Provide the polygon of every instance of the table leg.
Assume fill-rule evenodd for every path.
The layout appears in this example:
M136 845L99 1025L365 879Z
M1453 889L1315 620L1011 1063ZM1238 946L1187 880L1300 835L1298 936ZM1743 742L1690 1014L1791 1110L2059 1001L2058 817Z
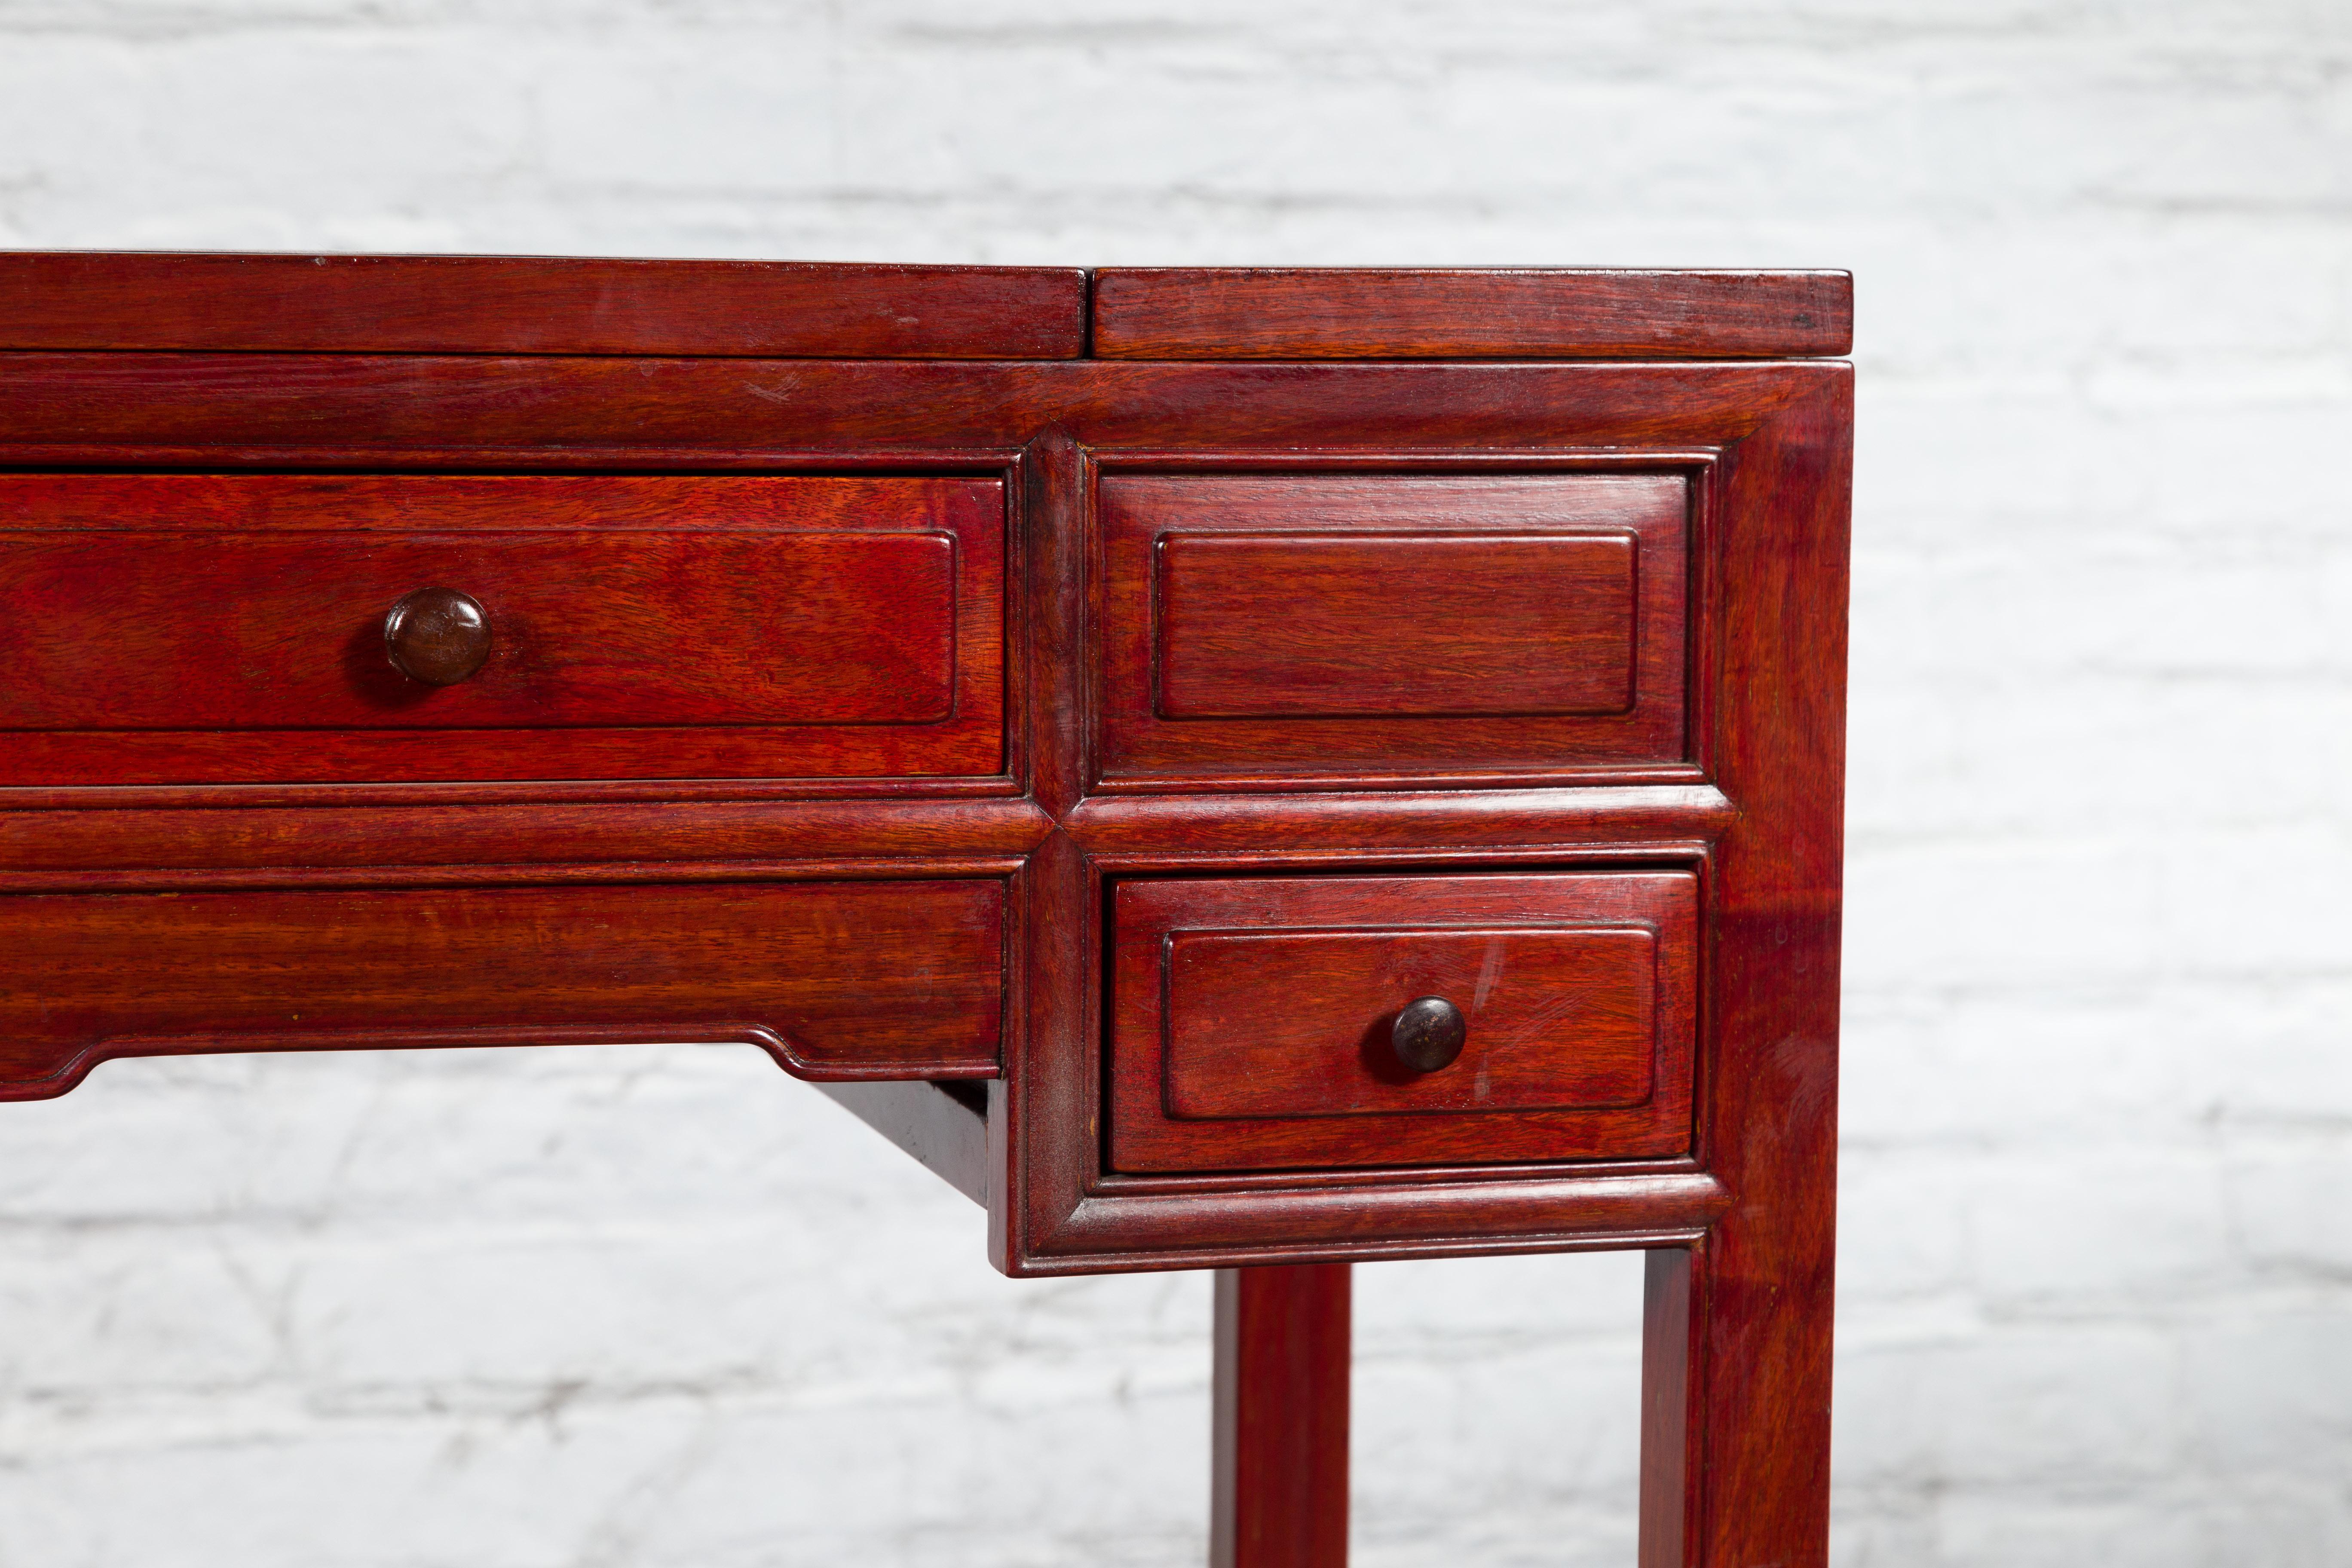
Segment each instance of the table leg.
M1702 1244L1649 1252L1644 1345L1640 1568L1696 1568L1701 1564L1776 1563L1790 1568L1817 1568L1827 1561L1828 1477L1832 1311L1826 1230L1816 1233L1814 1257L1766 1234L1752 1215L1721 1220Z
M1211 1568L1345 1568L1348 1528L1349 1400L1350 1371L1350 1268L1346 1264L1220 1269L1215 1283Z
M1685 1568L1689 1559L1693 1446L1692 1372L1695 1319L1692 1298L1694 1255L1690 1248L1661 1248L1647 1252L1643 1323L1638 1568Z

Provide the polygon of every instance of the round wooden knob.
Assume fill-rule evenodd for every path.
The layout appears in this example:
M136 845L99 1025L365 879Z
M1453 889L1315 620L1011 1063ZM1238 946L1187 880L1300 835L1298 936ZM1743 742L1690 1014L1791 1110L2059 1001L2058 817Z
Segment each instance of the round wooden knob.
M390 662L408 678L432 686L448 686L463 681L478 672L490 653L492 634L483 607L468 595L448 588L428 587L410 593L394 605L385 618L384 634Z
M1454 1005L1442 997L1427 996L1414 999L1400 1012L1391 1028L1391 1043L1397 1058L1406 1068L1422 1073L1435 1071L1456 1060L1466 1040L1466 1019Z

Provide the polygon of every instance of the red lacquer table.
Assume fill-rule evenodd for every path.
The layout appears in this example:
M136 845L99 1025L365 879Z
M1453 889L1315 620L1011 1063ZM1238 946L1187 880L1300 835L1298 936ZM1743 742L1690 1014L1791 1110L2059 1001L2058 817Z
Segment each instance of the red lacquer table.
M1641 1559L1648 1568L1818 1564L1825 1552L1851 375L1848 280L1837 273L1040 269L483 258L0 255L0 1097L50 1097L119 1055L591 1041L748 1040L829 1093L986 1208L990 1255L1008 1274L1218 1268L1214 1556L1253 1568L1344 1560L1349 1261L1567 1248L1646 1249Z

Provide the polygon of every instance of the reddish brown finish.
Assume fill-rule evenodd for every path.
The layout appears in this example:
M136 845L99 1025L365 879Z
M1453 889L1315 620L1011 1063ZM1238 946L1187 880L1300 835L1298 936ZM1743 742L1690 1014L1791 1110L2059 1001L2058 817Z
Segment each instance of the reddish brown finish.
M372 729L308 774L247 731L184 731L136 766L92 764L90 731L16 731L0 744L0 766L56 782L0 791L0 887L77 908L164 894L354 909L351 930L418 941L387 900L480 894L611 898L657 924L675 888L905 887L959 878L1008 889L1001 994L1003 1077L988 1097L986 1184L992 1257L1021 1275L1580 1247L1653 1247L1643 1447L1644 1568L1821 1564L1825 1547L1850 372L1830 363L932 363L803 360L144 353L125 331L110 352L11 353L0 380L0 466L110 474L200 497L209 474L306 476L299 483L571 481L866 474L1006 484L1004 595L957 594L958 650L983 605L1003 677L943 725L881 724L780 753L782 727L507 731L466 769L438 763L464 731ZM1106 973L1119 884L1657 874L1698 868L1696 1076L1678 1153L1376 1165L1341 1146L1318 1166L1124 1173L1108 1168ZM1219 536L1635 534L1634 707L1627 715L1161 718L1154 708L1152 528L1121 565L1118 491L1136 485L1256 487L1287 498L1286 516L1234 519ZM1671 495L1676 574L1651 571L1662 517L1527 515L1304 517L1335 483L1412 503L1427 483L1586 496L1598 478ZM217 1048L270 996L209 993L203 953L155 964L125 921L111 970L83 994L190 997L169 1048ZM544 1021L593 984L492 997L533 1014L509 1032L399 1021L380 1043L676 1037L704 990L687 977L667 1006L603 1026ZM1712 313L1630 352L1796 353L1774 310L1741 311L1705 278L1643 284L1648 300L1713 300ZM1405 279L1385 310L1348 282L1306 317L1431 323L1428 292ZM378 1011L422 1019L437 992L401 980ZM1383 352L1486 351L1420 328ZM1409 688L1406 665L1349 668L1358 687ZM1433 666L1475 649L1470 637L1422 632ZM1396 1121L1487 1124L1517 1113L1437 1110ZM763 926L728 974L759 976L772 937ZM1500 335L1558 343L1574 311ZM1301 690L1278 662L1249 675L1219 679ZM924 747L995 702L975 739ZM1673 582L1672 635L1646 596ZM547 530L585 535L605 525L583 512ZM1354 1113L1297 1121L1346 1128L1385 1120ZM957 941L944 914L909 930ZM530 753L500 773L495 747Z
M290 879L370 875L370 868L400 867L405 875L509 867L514 875L545 880L567 867L627 862L642 868L672 862L861 862L885 876L950 862L1003 862L1009 871L1051 831L1051 821L1026 800L698 801L691 808L647 803L557 805L414 804L354 810L338 806L0 811L0 879L15 881L47 876L75 882L147 877L185 885L192 877L250 876L281 886Z
M1002 486L993 480L0 475L0 574L11 585L10 615L0 622L0 730L86 732L14 737L0 784L688 774L752 767L770 776L899 772L986 773L1002 766ZM452 586L482 605L490 638L487 663L458 686L412 679L386 655L386 613L428 584Z
M1645 1550L1652 1564L1824 1560L1837 908L1850 378L1843 366L1401 367L1242 372L1213 391L1195 367L1155 366L1133 386L1160 415L1149 431L1117 405L1060 414L1106 467L1171 460L1435 468L1569 462L1606 448L1618 464L1695 474L1689 760L1714 786L1603 790L1582 810L1570 789L1376 799L1359 795L1089 800L1069 815L1083 854L1049 847L1032 861L1028 940L1054 949L1030 982L1085 989L1031 1007L1008 1048L1003 1192L991 1242L1006 1266L1025 1273L1586 1246L1692 1247L1686 1364L1648 1452L1683 1451L1684 1529ZM1476 864L1456 830L1467 824L1493 865L1527 855L1513 846L1577 841L1585 854L1623 856L1696 842L1710 856L1706 925L1712 952L1734 951L1746 999L1728 1008L1724 970L1709 963L1695 1168L1625 1161L1564 1176L1558 1166L1450 1167L1418 1172L1121 1176L1104 1171L1102 1146L1071 1135L1088 1107L1100 997L1068 952L1074 918L1102 942L1105 881L1132 872L1410 864L1414 846L1434 865ZM1099 743L1085 728L1031 730L1033 751L1087 762ZM1419 764L1370 778L1470 785L1482 780ZM1559 780L1685 779L1691 774L1570 769ZM1061 526L1084 522L1079 497Z
M1791 358L1844 354L1851 350L1852 289L1847 273L1817 271L1639 271L1614 269L1108 268L1095 275L1093 344L1097 356L1125 359Z
M1077 358L1086 352L1087 278L1080 269L550 258L0 252L0 349L308 351L467 354L602 354L1006 360Z
M1160 539L1157 582L1157 715L1162 719L1608 714L1630 710L1634 697L1636 541L1633 535L1258 535L1173 532Z
M1726 531L1723 621L1727 679L1712 743L1717 775L1743 815L1718 845L1710 909L1713 1058L1698 1126L1706 1163L1738 1197L1691 1253L1683 1471L1692 1496L1683 1563L1823 1563L1827 1556L1847 574L1852 420L1851 384L1842 376L1732 455L1731 486L1769 493Z
M1121 882L1115 890L1110 1009L1109 1167L1132 1173L1657 1157L1688 1149L1698 882L1688 871L1582 872L1534 876L1284 878ZM1414 1074L1395 1066L1386 1037L1400 1007L1423 994L1447 995L1469 1016L1464 1058L1438 1073Z
M1064 826L1095 855L1125 859L1215 856L1257 862L1338 858L1349 864L1405 859L1488 865L1570 847L1587 854L1630 843L1654 847L1651 853L1673 854L1701 847L1735 818L1729 801L1709 785L1437 792L1254 795L1243 809L1228 795L1096 796L1073 810Z
M1024 1275L1276 1263L1294 1259L1433 1258L1456 1255L1682 1246L1701 1237L1731 1206L1724 1184L1682 1162L1661 1161L1583 1168L1531 1163L1491 1167L1371 1168L1324 1172L1189 1173L1178 1176L1100 1176L1053 1237L1072 1255L1046 1254L1019 1270Z
M1615 1162L1575 1171L1532 1165L1287 1173L1278 1181L1224 1174L1123 1176L1104 1170L1104 1140L1081 1134L1100 1100L1102 997L1080 955L1108 945L1106 881L1125 875L1480 866L1643 861L1706 854L1728 833L1794 831L1796 822L1750 823L1724 792L1689 781L1716 764L1717 694L1751 678L1834 696L1838 665L1781 642L1778 616L1818 590L1790 575L1783 530L1800 527L1825 556L1843 552L1843 489L1822 482L1842 471L1848 372L1837 365L1230 367L1213 389L1202 366L1099 366L1160 412L1157 421L1129 420L1122 405L1090 405L1070 426L1106 470L1283 468L1321 473L1631 471L1689 475L1698 520L1691 579L1691 760L1676 772L1560 770L1561 778L1678 780L1675 786L1488 791L1438 768L1398 769L1402 777L1454 785L1453 793L1147 796L1084 800L1066 818L1076 853L1054 837L1027 866L1031 991L1023 1026L1008 1038L1003 1218L992 1231L1004 1266L1026 1273L1142 1266L1186 1267L1529 1247L1684 1245L1706 1236L1730 1199L1700 1146L1692 1158ZM1086 728L1032 722L1033 766L1082 764L1097 744ZM1064 564L1032 612L1064 647L1082 625ZM1063 512L1031 516L1063 538L1087 522L1082 488ZM1735 1072L1755 1044L1721 1042L1710 1027L1700 1045ZM1834 763L1806 784L1835 795Z
M1101 483L1103 774L1122 784L1180 779L1204 785L1265 775L1323 781L1409 771L1547 776L1573 763L1601 769L1684 762L1689 483L1683 473L1581 473L1542 476L1217 477L1110 473Z
M1433 928L1297 933L1177 931L1166 946L1165 1113L1174 1120L1275 1119L1412 1112L1619 1108L1642 1104L1652 1096L1656 1043L1657 935L1645 926ZM1459 1026L1427 1068L1401 1061L1395 1042L1399 1017L1416 1004ZM1475 1013L1478 1047L1463 1072L1431 1077L1459 1059ZM1382 997L1364 1027L1365 1005L1341 999ZM1423 994L1384 1005L1400 991Z
M0 647L17 678L0 695L0 722L12 729L448 729L938 723L953 714L955 550L946 533L501 533L475 539L421 531L378 542L339 531L286 536L131 532L10 536L0 542L0 569L18 590ZM461 691L433 692L475 672L411 680L385 657L386 605L401 585L437 573L466 584L486 606L496 663ZM257 586L231 600L220 584L246 580Z
M753 1040L803 1078L941 1077L993 1073L1000 1034L1003 886L978 880L408 889L12 896L0 899L0 950L9 953L11 979L0 1005L0 1099L42 1098L68 1089L97 1061L125 1055L597 1039Z
M1837 364L1235 364L1079 363L992 365L866 362L258 355L223 357L122 353L13 354L0 386L0 447L14 466L258 464L351 469L698 471L950 466L996 471L1049 428L1108 462L1254 470L1527 474L1535 468L1690 470L1765 425L1809 387L1841 382L1849 373Z
M1638 1568L1685 1568L1698 1495L1691 1481L1690 1410L1695 1324L1691 1289L1695 1247L1661 1247L1646 1253L1643 1350Z
M1351 1331L1351 1275L1347 1265L1223 1269L1216 1274L1213 1404L1211 1568L1345 1568L1349 1522L1349 1434Z

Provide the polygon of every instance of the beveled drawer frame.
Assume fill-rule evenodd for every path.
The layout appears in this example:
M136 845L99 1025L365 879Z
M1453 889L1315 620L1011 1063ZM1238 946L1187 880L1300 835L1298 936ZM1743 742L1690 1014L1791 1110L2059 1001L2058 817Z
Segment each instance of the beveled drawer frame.
M352 462L329 449L311 463L250 470L225 465L182 476L194 480L333 477L360 480L614 479L931 479L993 481L1004 500L990 541L986 524L961 529L700 526L697 528L419 521L412 528L350 527L346 535L359 540L380 534L395 544L421 535L489 549L517 539L575 535L828 537L935 535L950 542L948 710L934 720L726 721L688 724L479 721L448 725L340 724L142 726L114 731L82 722L0 728L0 742L40 749L67 761L97 762L99 770L160 765L145 759L153 750L227 737L228 752L290 737L298 744L454 752L453 781L413 776L393 784L286 779L118 783L100 778L0 785L0 796L18 791L70 790L88 799L92 790L170 792L174 789L248 792L217 798L250 801L276 789L379 791L404 784L438 790L498 790L509 781L496 777L462 782L481 753L552 735L564 749L699 751L708 758L729 750L780 749L788 735L817 753L864 752L870 773L849 766L809 773L724 772L718 782L742 784L754 790L782 781L792 794L863 794L893 785L938 782L951 794L985 780L1005 794L1016 788L1003 747L1013 728L1001 710L1006 678L1011 518L1018 479L1004 466L908 475L754 469L629 472L536 463L459 476L445 466L418 470ZM899 752L926 749L994 750L1002 765L990 773L886 772L879 757L895 744ZM612 784L635 784L658 796L691 778L638 773L602 782L566 771L553 779L514 779L516 797L539 799L574 782L587 784L578 798L613 798ZM73 523L18 528L0 490L0 542L111 532ZM297 539L339 531L328 526L280 521L233 530L239 538ZM100 476L84 469L61 475L36 471L29 479L122 478L168 482L173 475L151 469ZM992 623L992 647L974 649L976 624ZM123 531L202 537L203 530L152 527ZM216 756L196 765L222 767ZM331 765L313 756L308 767ZM110 798L152 798L130 793Z
M1105 877L1105 988L1108 1024L1104 1121L1107 1179L1227 1172L1270 1181L1281 1174L1357 1174L1384 1169L1465 1171L1510 1166L1527 1169L1604 1162L1619 1173L1654 1160L1671 1171L1694 1167L1690 1083L1701 977L1696 972L1696 915L1704 894L1705 859L1676 861L1601 855L1560 864L1485 865L1475 871L1406 870L1359 863L1288 877L1261 869L1241 879L1198 875ZM1549 1107L1492 1103L1417 1106L1401 1121L1373 1103L1183 1113L1176 1108L1174 1016L1179 995L1171 966L1183 939L1365 936L1395 947L1469 931L1482 937L1643 932L1649 963L1644 992L1653 1011L1640 1094ZM1596 910L1579 889L1610 875L1686 877L1688 903L1678 914L1654 886L1643 908ZM1475 1007L1461 994L1472 1021L1464 1059L1416 1081L1423 1089L1461 1090L1481 1034ZM1539 912L1461 911L1493 894L1498 879L1546 907ZM1444 1131L1463 1133L1475 1152L1430 1153L1427 1141ZM1568 1025L1546 1033L1573 1046L1545 1061L1552 1068L1589 1045ZM1379 1079L1364 1091L1393 1108L1404 1087ZM1301 999L1253 980L1253 995L1278 997L1289 1013ZM1267 919L1265 899L1277 893L1288 907L1287 918ZM1129 946L1128 918L1136 917L1146 941ZM1370 882L1377 905L1350 900ZM1635 892L1619 882L1612 896L1632 902ZM1348 907L1335 913L1326 898L1336 893ZM1486 1142L1523 1145L1507 1155ZM1417 984L1454 1000L1455 991Z
M1546 446L1466 453L1420 447L1362 451L1327 449L1274 456L1259 448L1087 451L1080 455L1087 555L1087 647L1097 651L1106 644L1102 531L1093 501L1104 475L1503 478L1638 472L1680 474L1689 485L1690 505L1685 548L1684 759L1673 761L1499 769L1433 765L1399 773L1233 770L1193 774L1109 773L1098 761L1103 694L1091 691L1087 743L1088 795L1104 795L1422 789L1523 789L1558 786L1692 783L1706 780L1711 713L1717 555L1711 537L1721 501L1718 447L1622 448ZM1100 665L1090 657L1087 668L1091 679Z

